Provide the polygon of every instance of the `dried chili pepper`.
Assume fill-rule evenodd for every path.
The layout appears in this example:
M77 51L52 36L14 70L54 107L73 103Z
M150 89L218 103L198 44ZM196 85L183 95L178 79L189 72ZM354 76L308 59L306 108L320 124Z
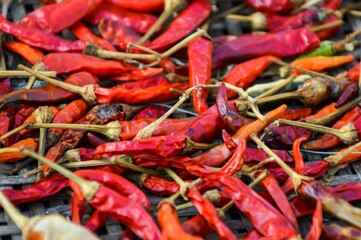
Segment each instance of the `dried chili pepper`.
M121 107L116 105L111 105L98 105L88 112L84 118L79 120L77 123L86 124L104 124L110 121L117 119L122 119L124 116L124 114ZM66 130L58 143L48 150L46 154L46 158L52 161L55 161L67 150L75 147L86 133L86 130ZM44 165L43 170L44 174L49 174L50 169L48 165Z
M141 5L138 0L105 0L105 2L108 2L120 7L137 12L147 12L145 13L154 12L160 12L163 8L164 4L164 0L149 0L143 1L142 0Z
M328 134L324 134L319 138L317 139L303 144L302 147L306 149L317 150L322 150L329 149L335 147L336 147L342 143L340 139L338 137ZM358 105L345 114L342 118L335 123L332 127L336 129L340 129L343 126L350 122L353 122L361 116L361 109Z
M260 35L252 34L246 34L224 43L215 48L213 56L213 69L217 69L230 64L266 55L272 55L278 57L288 57L297 55L311 50L318 47L320 43L320 41L314 33L308 28L300 28L296 29L288 30L275 33L268 33ZM297 45L297 48L293 47Z
M177 43L189 34L208 17L211 12L212 5L206 0L195 0L190 3L184 10L180 12L178 16L172 21L164 32L159 36L153 40L150 44L146 46L155 51L162 52Z
M361 64L359 63L347 72L349 81L356 82L360 81L359 80L360 74L360 68Z
M315 240L320 239L320 238L322 231L322 219L323 221L322 214L322 206L321 199L318 198L317 201L315 213L314 213L312 221L312 227L309 232L305 239L306 240Z
M76 194L72 194L70 207L71 217L72 222L79 224L81 224L83 215L84 215L88 205L86 199L80 199Z
M51 71L55 71L59 74L69 73L82 71L86 71L97 76L102 77L107 77L108 80L134 80L141 79L155 75L160 74L163 70L159 68L153 68L143 69L135 68L120 62L121 61L106 60L92 56L74 53L52 53L47 55L42 59L42 63L46 65Z
M167 179L154 176L148 176L150 177L143 178L141 181L142 186L152 193L159 196L169 196L179 191L180 187L179 186L175 181L171 181Z
M59 3L46 5L39 8L24 17L20 20L19 25L28 28L35 28L39 29L53 33L56 33L69 27L80 20L86 15L96 9L102 1L100 0L77 0L75 1L63 1ZM63 21L59 21L60 18Z
M245 3L251 8L256 11L264 12L269 13L282 13L291 11L294 8L293 1L287 0L268 0L264 1L252 0L246 0Z
M182 228L188 233L193 235L202 236L200 237L206 236L214 232L214 230L208 223L201 215L198 214L193 217L189 219L182 224Z
M158 105L148 105L138 111L132 116L132 120L136 120L141 119L145 120L147 118L158 118L160 117L167 112L168 109L166 107ZM158 84L159 83L155 84L158 85Z
M1 43L5 49L9 51L14 52L18 54L27 60L32 65L38 62L44 55L41 51L26 44L21 42L9 41L5 41Z
M3 109L0 113L0 121L1 125L0 130L0 136L2 136L7 133L11 130L12 126L16 113L19 109L20 105L11 105L13 106L8 106Z
M190 87L198 86L196 85L200 84L209 84L211 76L211 63L213 51L213 45L211 41L202 37L198 37L192 41L188 44L188 61L190 81ZM205 111L208 107L207 105L208 89L199 89L192 92L194 110L199 114Z
M300 138L301 137L310 138L313 132L306 129L292 126L280 126L273 129L269 132L267 134L264 140L271 148L279 149L290 148L296 139Z
M95 210L84 225L86 228L94 232L95 231L104 225L109 217L104 213L100 211L96 210Z
M117 7L114 5L109 3L103 2L93 11L85 17L85 20L90 22L93 24L99 24L102 19L111 19L115 21L118 21L130 27L140 34L146 33L156 20L156 17L152 15L144 13L139 13L133 12Z
M102 48L106 50L112 51L116 51L116 49L106 40L99 37L95 35L81 22L78 22L76 23L70 27L70 31L78 38L81 40L94 43L98 45Z
M0 96L1 96L12 91L13 90L12 87L11 83L10 78L6 78L4 79L0 79Z
M281 118L291 120L299 120L307 117L311 115L312 113L312 108L300 108L298 109L292 110L288 110L281 115Z
M331 103L322 108L316 113L303 119L303 120L307 122L312 123L316 120L337 110L336 106L335 108L336 103L334 102Z
M361 230L351 227L340 226L336 224L331 224L329 225L323 225L322 234L322 239L329 240L336 240L355 239L359 239L361 236Z
M339 32L340 28L340 26L337 26L329 28L319 31L315 32L315 33L320 40L323 40L328 39L334 36ZM331 23L339 21L340 19L334 15L331 14L328 18L328 19L323 22L323 24L331 24ZM314 27L317 27L317 25L314 25Z
M251 165L257 164L268 158L268 157L267 153L263 150L262 149L254 148L247 147L245 153L245 163ZM290 165L293 163L293 159L286 150L280 150L272 149L272 151L276 153L283 161ZM277 163L272 162L267 164L264 166L268 168L274 167L278 167Z
M49 104L52 103L58 103L66 100L75 99L78 95L72 92L67 91L53 85L48 84L43 87L34 89L20 89L4 95L0 97L0 108L7 104L18 102L43 103ZM71 75L64 80L64 82L78 86L83 86L89 84L96 84L100 81L96 77L86 72L79 72Z
M73 42L60 38L55 35L36 28L29 28L19 25L13 23L8 21L0 15L0 30L15 37L21 41L31 46L50 51L66 52L71 51L82 51L85 47L85 42L79 40Z
M17 152L11 152L7 153L4 153L0 154L0 162L8 162L6 163L16 162L25 158L27 156ZM37 150L38 146L38 142L34 140L36 139L30 138L26 138L28 139L21 140L14 144L9 147L13 148L26 147L32 148L35 150Z

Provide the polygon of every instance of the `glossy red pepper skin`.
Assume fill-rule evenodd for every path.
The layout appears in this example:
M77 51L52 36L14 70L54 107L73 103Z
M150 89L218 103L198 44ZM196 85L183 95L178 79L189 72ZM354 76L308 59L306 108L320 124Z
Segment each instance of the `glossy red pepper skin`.
M78 40L73 42L60 38L55 35L36 28L29 28L19 25L13 23L8 21L1 16L0 19L0 30L15 37L21 41L31 46L50 51L65 52L75 51L80 52L85 49L85 42Z
M287 30L275 33L268 33L260 35L258 34L246 34L224 43L215 48L213 56L213 69L217 69L227 65L266 55L272 55L278 57L290 57L309 51L318 47L320 43L320 41L316 35L308 28L298 28L296 29Z
M142 70L137 68L132 67L119 61L106 60L92 56L82 54L74 53L52 53L47 55L42 59L42 63L46 65L50 71L55 71L59 74L66 74L74 72L85 71L95 75L99 77L105 77L109 80L134 80L141 79L155 75L160 74L163 70L160 68L150 68Z
M230 159L227 162L220 170L220 172L225 173L231 176L235 174L242 169L242 167L245 161L246 141L243 139L241 139L234 153Z
M203 237L208 235L214 232L214 230L208 223L201 215L198 214L193 217L184 222L183 221L182 227L184 230L185 231L190 234L199 236Z
M154 176L150 176L148 177L147 177L141 181L142 186L153 194L160 196L170 196L175 193L179 191L180 189L179 185L174 181L172 181L167 179Z
M146 78L139 80L130 82L126 82L120 85L117 85L117 87L126 88L124 89L130 90L142 88L145 88L154 87L158 85L169 85L169 79L163 76L161 76L157 75L159 76L155 76L147 78ZM166 108L161 106L156 106L157 108L161 109ZM148 107L147 105L145 108Z
M348 80L354 82L358 82L359 80L360 72L360 68L361 64L359 63L356 65L347 72L348 76Z
M164 4L164 0L146 0L141 2L141 3L137 0L105 0L105 1L126 9L137 12L143 12L147 13L152 12L157 12L155 13L162 11Z
M165 31L159 36L146 46L158 52L162 52L179 42L182 39L188 35L208 17L211 12L212 5L208 1L204 0L194 0L182 11L179 14L169 25Z
M21 89L11 92L0 97L0 107L1 107L7 104L19 102L36 103L40 104L44 103L49 104L54 103L58 103L70 100L75 99L80 96L75 93L68 91L50 84L48 84L43 87L31 89ZM93 75L86 72L79 72L71 75L66 78L64 82L78 86L84 86L90 84L95 84L99 83L99 79Z
M30 186L23 189L16 190L12 189L5 189L1 190L2 192L13 204L18 205L23 203L32 202L46 197L51 196L57 193L63 189L69 186L68 181L65 177L59 174L52 174L47 177L42 179Z
M188 60L190 83L190 87L196 86L200 84L209 84L211 77L211 65L213 50L213 43L209 40L202 37L198 37L192 41L188 44ZM209 89L203 88L202 89L196 90L192 92L193 101L193 105L196 112L200 114L205 111L208 107L207 102L208 93Z
M60 3L50 4L39 8L24 17L20 20L19 25L29 28L36 28L53 33L57 33L71 26L80 20L86 15L96 9L102 1L100 0L77 0L73 1L61 1ZM59 19L63 19L60 22Z
M251 8L256 11L258 11L268 13L283 13L288 12L293 10L294 6L291 1L287 0L246 0L245 3Z
M144 13L139 13L133 12L120 8L109 3L103 2L92 12L85 17L85 20L90 22L93 24L98 25L102 19L111 19L115 21L118 21L130 27L140 34L145 34L148 30L154 23L156 21L156 17L152 15Z
M316 22L314 23L319 23L317 12L316 10L311 9L309 10L303 11L297 14L289 16L285 16L273 14L265 14L266 20L266 29L270 32L276 32L305 26L306 24Z
M8 106L1 110L0 113L0 136L4 135L6 133L11 130L14 120L16 113L19 109L20 105L11 105L13 106Z

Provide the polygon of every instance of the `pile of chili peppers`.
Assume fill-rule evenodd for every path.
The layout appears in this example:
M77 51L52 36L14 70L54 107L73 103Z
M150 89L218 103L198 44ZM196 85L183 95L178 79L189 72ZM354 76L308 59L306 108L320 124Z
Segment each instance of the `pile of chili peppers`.
M16 167L8 174L35 179L32 185L15 189L9 188L0 191L14 206L42 200L63 192L70 198L70 220L96 234L112 219L122 225L121 239L204 239L211 234L221 239L361 239L361 180L329 185L338 170L361 159L361 108L359 56L353 55L353 50L361 45L361 30L357 29L340 40L339 33L344 21L353 10L359 10L361 5L339 0L312 1L296 0L238 1L240 5L221 13L211 0L42 0L42 6L15 22L6 19L6 4L0 20L0 30L6 39L1 43L6 59L19 55L24 64L15 69L4 69L8 64L0 64L0 163ZM244 34L237 36L213 35L213 26L227 20L240 21ZM233 213L242 214L252 226L241 233L236 229L244 223L234 221L231 226L228 220ZM301 217L312 217L312 225L307 229L299 227ZM179 218L190 206L195 214L184 222ZM316 161L302 160L306 153L324 157ZM75 34L72 40L61 38L64 29ZM326 213L338 219L342 224L330 223ZM15 83L19 78L26 79L26 87ZM252 32L249 24L266 32ZM152 202L152 195L163 197L156 203ZM38 88L33 83L40 80L44 83ZM24 239L32 239L28 232Z

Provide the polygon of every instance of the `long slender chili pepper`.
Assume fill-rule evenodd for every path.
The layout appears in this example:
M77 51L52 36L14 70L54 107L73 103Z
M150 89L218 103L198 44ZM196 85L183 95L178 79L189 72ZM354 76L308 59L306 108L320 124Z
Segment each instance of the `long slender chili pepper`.
M322 239L329 240L336 240L353 239L357 239L361 238L361 230L351 227L340 226L336 224L331 224L329 225L323 225L322 234Z
M349 81L356 82L360 81L359 80L360 72L360 68L361 64L359 63L347 72Z
M322 203L320 198L318 198L317 201L315 213L314 213L312 221L312 227L309 232L305 239L306 240L315 240L320 239L320 238L322 231Z
M307 28L300 28L296 29L288 30L276 33L268 33L260 35L252 34L246 34L224 43L215 48L213 56L213 68L217 69L230 64L266 55L272 55L278 57L288 57L297 55L311 50L318 47L320 43L320 41L314 33Z
M39 8L22 18L18 24L25 27L30 28L36 28L53 33L57 33L71 26L78 21L98 7L98 5L103 1L99 0L76 0L74 1L63 1L59 3L54 4L50 4ZM60 22L59 19L64 19ZM72 14L68 13L72 12Z
M9 51L14 52L18 54L24 58L31 64L33 65L39 61L44 55L41 51L26 44L25 43L12 41L13 42L7 41L2 42L2 44L5 49Z
M126 10L115 6L109 3L103 2L93 11L85 17L85 20L97 25L103 19L111 19L115 21L118 21L132 28L137 32L141 34L146 33L156 20L156 17L152 15L144 13L137 13Z
M106 50L112 51L116 51L116 49L106 40L99 37L95 35L81 22L77 22L70 27L70 31L78 38L81 40L94 43Z
M82 51L85 47L85 42L79 40L73 42L60 38L55 35L36 28L29 28L19 25L13 23L8 21L0 15L0 30L15 37L21 41L31 46L50 51L66 52L73 51Z
M312 108L298 108L300 109L288 110L281 115L281 118L291 120L299 120L308 117L312 114Z
M76 94L55 86L51 84L48 84L43 87L38 88L34 89L20 89L4 95L0 97L0 108L7 104L19 102L42 103L50 104L51 103L57 103L61 102L65 100L69 100L78 97L78 94ZM83 86L89 84L96 84L100 81L96 77L86 72L79 72L71 75L64 80L65 83L67 83L78 86Z
M147 12L145 13L154 12L160 12L163 8L164 4L164 0L149 0L143 1L142 0L141 5L138 0L105 0L105 2L108 2L123 8L137 12Z
M47 55L42 59L42 63L46 65L51 71L55 71L59 74L69 73L82 71L86 71L97 76L102 77L107 77L107 79L120 80L126 81L127 80L134 80L141 79L155 75L160 74L163 70L159 68L138 69L125 64L119 61L107 60L87 55L80 54L74 53L52 53Z
M4 153L0 154L0 162L8 162L6 163L16 162L21 160L25 158L27 156L17 152L10 152L8 153ZM18 142L10 146L10 147L15 148L23 147L28 146L26 147L32 148L36 151L38 148L38 142L36 141L32 138L26 138L28 139L21 140Z
M124 115L120 106L114 105L98 105L88 112L84 118L78 121L78 123L87 124L104 124L110 121L117 119L123 119ZM55 161L67 150L75 147L82 138L86 133L86 130L66 130L58 143L48 150L45 156L51 161ZM43 166L43 171L45 175L49 174L50 167L46 165Z
M148 176L144 178L142 178L141 182L142 186L152 193L159 196L170 196L178 192L180 189L179 185L174 181L169 180L167 179L154 176Z
M270 0L264 1L250 0L246 0L245 3L251 8L256 11L264 12L269 13L281 13L290 11L294 9L293 1L287 0Z
M188 61L190 81L190 88L199 84L209 84L211 77L211 65L213 50L213 43L208 39L202 37L198 37L192 41L188 44ZM205 111L208 107L207 105L208 89L201 89L192 92L194 110L199 114Z
M158 52L162 52L175 44L188 35L208 17L211 12L212 5L206 0L194 0L172 21L164 32L150 43L147 47Z

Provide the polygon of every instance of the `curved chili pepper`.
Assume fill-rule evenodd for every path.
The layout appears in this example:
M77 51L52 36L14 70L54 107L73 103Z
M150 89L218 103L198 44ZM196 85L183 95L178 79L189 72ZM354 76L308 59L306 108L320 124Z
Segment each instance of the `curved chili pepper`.
M19 161L25 158L26 158L26 156L19 152L7 152L9 153L4 153L0 154L0 162L4 162L8 163L15 162ZM38 148L38 142L36 141L32 138L26 138L28 139L21 140L10 146L10 147L15 148L23 147L32 148L33 148L35 152Z
M320 238L322 231L322 224L323 220L322 213L322 207L321 200L319 197L317 200L316 209L312 219L312 227L309 232L305 239L306 240L315 240L320 239Z
M308 139L306 137L302 137L297 139L296 140L293 145L292 148L293 155L295 160L295 172L301 175L305 174L304 173L304 163L302 155L300 149L300 144L306 140Z
M223 173L213 172L197 166L191 166L186 169L191 173L207 181L211 181L217 185L223 188L228 197L232 199L237 207L244 213L258 231L266 237L271 236L277 236L278 238L297 237L298 233L292 224L276 209L264 199L240 180ZM258 214L253 214L256 208Z
M318 56L299 59L296 60L291 63L292 66L294 66L305 69L317 72L323 72L327 70L339 67L346 64L354 61L355 57L352 55L348 55L344 56ZM292 73L297 74L301 74L297 71L292 69Z
M41 51L26 44L21 42L9 41L6 41L2 42L2 44L5 49L9 51L14 52L18 54L28 61L29 63L33 65L39 61L44 55Z
M52 103L58 103L66 100L70 100L79 97L79 95L74 93L55 86L51 84L48 84L43 87L32 89L20 89L4 95L0 97L0 108L7 104L18 102L43 103L49 104ZM86 72L79 72L71 75L64 80L64 82L78 86L82 86L90 84L96 84L100 81L95 76Z
M320 41L316 35L308 28L302 28L287 30L275 33L255 34L246 34L224 43L216 48L213 55L213 69L217 69L230 64L266 55L272 55L278 57L288 57L297 55L309 51L318 47L320 43Z
M359 63L347 72L349 81L356 82L360 81L359 80L360 74L360 68L361 64Z
M121 107L117 105L112 105L106 104L108 105L98 105L88 112L84 118L77 121L77 123L82 124L105 124L110 121L124 118L124 114ZM53 162L57 160L67 150L73 148L80 142L82 138L86 133L88 131L82 130L66 130L58 143L49 149L45 155L46 158ZM43 171L45 175L49 174L50 170L49 165L43 165Z
M329 225L323 225L322 234L322 239L329 240L338 240L353 239L357 239L361 238L361 230L351 227L340 226L336 224L331 224Z
M164 239L174 240L179 239L195 240L199 240L203 238L190 235L183 230L178 218L176 211L174 207L171 203L167 202L162 202L159 207L157 216L159 224L161 227L162 231L162 235Z
M281 13L288 12L293 10L294 6L290 0L265 0L261 1L257 0L246 0L245 3L251 8L256 11L264 12L269 13Z
M77 196L79 195L73 194L72 194L70 207L71 217L72 222L79 224L81 224L83 215L84 215L88 205L86 199L82 199Z
M244 139L240 139L239 143L237 147L237 148L232 156L227 162L219 171L223 173L225 173L231 176L235 174L242 169L243 164L245 161L246 142Z
M99 37L95 35L81 22L77 22L70 27L70 31L78 38L81 40L88 42L91 42L98 45L99 46L103 49L111 51L116 51L116 49L106 40Z
M151 176L147 177L141 181L142 186L152 193L159 196L169 196L179 191L180 189L179 185L174 181L171 181L167 179L154 176Z
M335 107L336 103L334 102L331 103L322 108L316 113L303 119L304 121L309 122L311 123L320 118L331 113L336 110L338 109Z
M165 31L159 36L153 40L150 44L146 46L158 52L162 52L177 43L189 34L207 18L211 12L212 6L208 1L204 0L194 0L182 11L178 15L169 25Z
M203 237L208 235L214 232L214 230L203 217L199 214L198 214L193 217L189 219L182 224L182 228L188 233L194 235Z
M216 211L215 207L199 193L199 192L192 189L188 189L186 193L186 195L190 200L193 204L199 213L216 231L220 239L237 239L235 235L232 232L219 218Z
M226 130L222 129L222 139L225 144L230 151L234 154L235 150L236 152L237 146L237 145L232 138L232 137Z
M164 4L164 0L146 0L141 2L141 3L137 0L105 0L105 2L108 2L123 8L137 12L147 12L145 13L154 12L160 12L163 8Z
M264 56L244 62L237 65L230 71L223 81L227 83L231 84L240 88L246 89L255 81L258 76L272 64L269 60L273 58L279 59L279 58L269 55L265 56ZM228 94L229 97L234 97L237 95L233 92L229 91Z
M144 13L138 13L129 11L125 9L120 8L114 5L109 3L103 2L93 11L85 17L85 20L90 22L93 24L98 25L102 19L111 19L115 21L118 21L130 27L140 34L145 34L148 30L154 23L156 21L156 17L152 15Z
M76 51L80 52L85 49L85 42L79 40L72 42L61 38L51 33L35 28L29 28L19 25L13 23L8 21L0 15L0 30L15 37L21 41L31 46L46 50L51 51L63 52Z
M188 44L188 61L190 81L190 87L196 86L200 84L209 84L211 77L211 65L213 50L213 43L209 40L202 37L198 37L192 41ZM203 112L209 107L207 105L208 89L199 89L192 92L194 110L199 114Z
M13 204L18 205L24 203L32 202L50 196L54 195L63 189L69 186L68 181L65 177L60 174L52 174L42 179L30 186L23 189L17 189L19 190L11 189L5 189L1 190L2 192Z
M155 75L156 75L164 71L160 68L149 68L141 70L141 69L132 67L121 62L120 61L106 60L92 56L75 53L52 53L47 55L42 59L42 63L46 65L50 71L55 71L59 74L69 73L82 71L86 71L97 76L102 77L107 77L108 80L134 80L141 79Z
M337 137L333 136L329 134L325 134L321 136L321 137L317 139L303 144L302 147L306 149L317 150L323 150L332 148L336 147L342 143L340 139ZM345 115L332 126L332 128L337 129L339 129L345 125L350 122L353 122L361 116L361 109L358 105L352 109L348 111Z
M311 115L312 113L312 108L299 108L301 109L289 110L288 110L283 113L280 118L291 120L299 120L307 117Z

